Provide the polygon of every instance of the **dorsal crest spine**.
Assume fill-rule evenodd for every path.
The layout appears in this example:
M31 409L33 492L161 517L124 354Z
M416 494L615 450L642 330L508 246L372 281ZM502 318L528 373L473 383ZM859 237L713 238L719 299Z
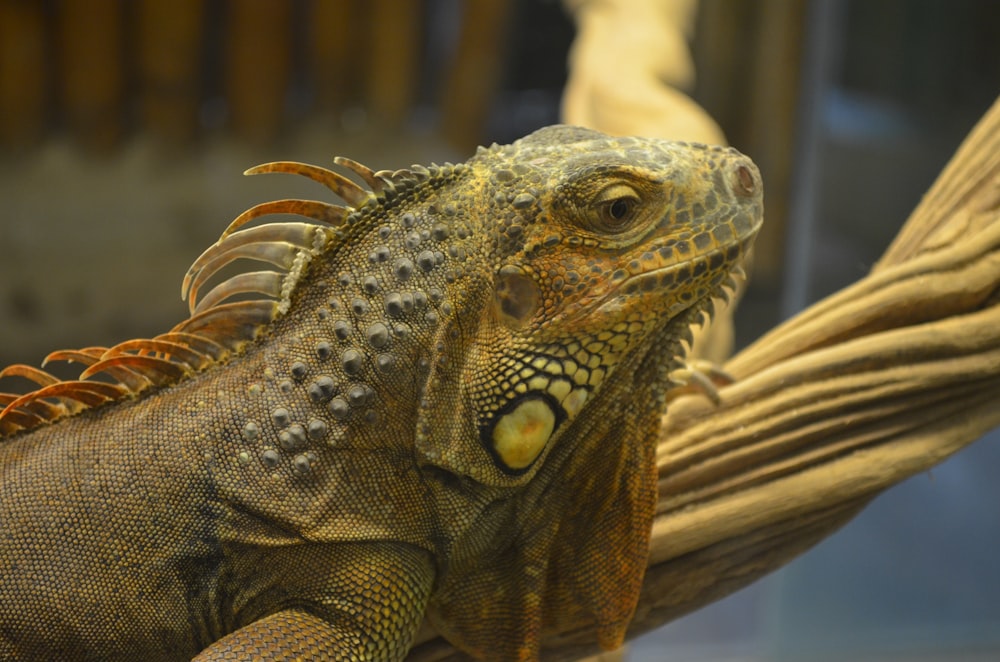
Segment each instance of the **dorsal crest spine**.
M357 175L369 188L327 168L290 161L271 162L250 168L243 174L283 173L300 175L322 184L348 204L340 205L315 200L287 199L260 203L243 212L225 229L219 239L196 259L182 281L182 298L188 301L190 316L168 332L149 339L128 340L114 346L55 351L46 357L42 367L55 360L81 364L85 367L77 379L63 380L40 368L15 363L0 371L0 377L19 377L34 383L38 387L22 394L0 392L0 438L38 427L92 407L139 395L151 388L172 385L237 353L288 308L292 293L311 260L345 237L344 226L361 218L365 211L395 200L402 193L431 180L443 181L459 167L449 164L392 171L375 171L351 159L336 156L335 163ZM203 286L219 271L239 258L268 263L277 269L243 272L230 277L200 296ZM306 221L267 222L250 228L244 227L262 217L277 214L299 216ZM258 298L232 300L245 295L264 295Z

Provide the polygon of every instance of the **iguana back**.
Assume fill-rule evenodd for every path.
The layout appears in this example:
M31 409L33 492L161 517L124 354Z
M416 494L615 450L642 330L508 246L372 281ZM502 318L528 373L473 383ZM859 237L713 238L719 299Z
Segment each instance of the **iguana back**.
M761 182L752 162L730 149L634 138L615 138L573 127L548 127L508 146L481 149L468 163L377 173L344 158L337 161L367 183L368 189L323 168L284 162L248 170L304 174L340 194L347 206L295 199L261 204L242 214L193 265L182 285L193 316L158 338L52 355L87 365L79 380L61 381L37 369L13 365L0 375L32 378L38 390L0 398L0 656L6 659L248 659L401 659L425 615L452 642L481 659L534 659L543 629L585 612L605 647L619 646L638 597L655 499L655 439L671 371L682 363L690 324L700 321L739 265L761 223ZM241 257L268 263L272 268L235 275L201 296L208 279ZM252 223L273 212L298 214L308 221Z

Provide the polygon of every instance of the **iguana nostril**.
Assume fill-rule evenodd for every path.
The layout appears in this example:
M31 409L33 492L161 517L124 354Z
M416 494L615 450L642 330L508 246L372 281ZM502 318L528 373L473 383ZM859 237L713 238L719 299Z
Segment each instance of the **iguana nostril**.
M749 197L756 192L757 187L754 175L747 166L741 164L735 168L735 184L734 189L737 194Z

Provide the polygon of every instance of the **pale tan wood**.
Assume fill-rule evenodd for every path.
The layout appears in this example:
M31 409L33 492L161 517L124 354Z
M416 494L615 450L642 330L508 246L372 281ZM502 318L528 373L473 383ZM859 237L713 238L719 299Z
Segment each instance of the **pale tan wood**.
M755 159L767 185L766 222L755 242L754 273L756 287L776 290L780 285L785 261L789 191L793 184L795 127L800 104L806 9L809 3L804 0L759 0L755 2L734 2L730 0L700 0L697 24L691 43L697 75L693 96L725 129L729 143Z
M1000 423L1000 100L972 132L871 274L765 335L726 366L739 380L720 391L721 404L715 407L704 398L686 396L671 403L659 446L660 498L651 545L650 565L630 636L649 630L725 595L778 568L847 522L875 495L906 478L929 469ZM575 623L570 630L545 636L543 659L572 660L595 652L589 623ZM427 629L408 660L466 659Z
M694 81L694 67L687 43L697 8L697 1L687 0L666 3L656 0L566 0L564 4L573 16L577 31L568 59L569 74L563 96L561 115L565 123L589 127L613 135L637 135L716 144L725 144L725 138L716 122L686 94Z

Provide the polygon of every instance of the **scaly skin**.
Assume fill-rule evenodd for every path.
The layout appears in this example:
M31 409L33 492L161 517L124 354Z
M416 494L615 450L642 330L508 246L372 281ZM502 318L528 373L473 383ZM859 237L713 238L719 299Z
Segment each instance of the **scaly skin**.
M541 632L585 611L605 648L619 646L637 601L656 496L654 449L670 371L683 359L684 339L742 260L761 222L761 184L754 164L734 150L604 135L576 128L551 126L508 146L484 149L462 166L381 175L385 190L355 198L336 228L272 225L272 242L301 233L285 280L256 279L277 299L261 324L213 301L211 322L189 322L184 331L219 340L221 327L233 340L229 351L191 368L209 354L207 342L178 369L180 350L101 364L132 393L70 415L31 412L26 399L9 407L0 446L0 654L3 659L329 659L401 660L425 614L448 639L480 660L537 659ZM135 388L135 372L144 372L155 386Z

